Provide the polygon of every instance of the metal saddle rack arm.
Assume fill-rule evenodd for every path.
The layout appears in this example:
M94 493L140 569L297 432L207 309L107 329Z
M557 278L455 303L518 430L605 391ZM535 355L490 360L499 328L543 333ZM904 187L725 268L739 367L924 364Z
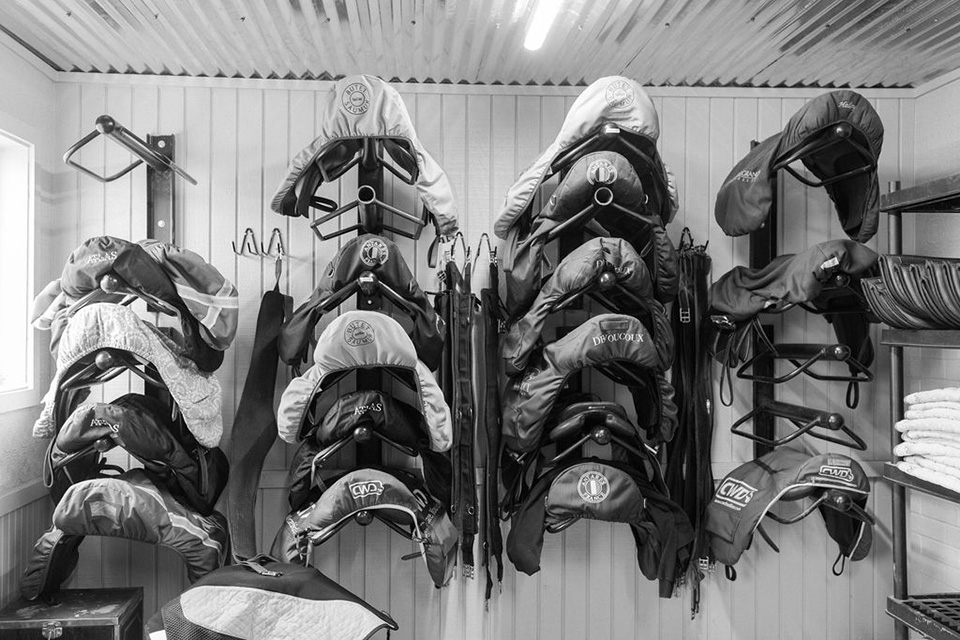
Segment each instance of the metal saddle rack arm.
M660 226L660 221L658 217L641 214L615 202L613 191L606 186L595 189L591 202L580 211L548 231L546 236L545 243L551 242L572 229L583 227L605 209L612 209L635 221L640 224L648 226Z
M416 177L401 172L392 165L384 160L383 155L384 140L370 137L361 138L361 147L359 152L348 162L337 167L335 171L329 173L322 162L323 157L318 158L315 163L325 183L333 182L342 176L350 169L360 164L366 171L372 171L383 167L407 185L415 185ZM401 145L395 145L395 152L408 153ZM412 166L416 166L416 160L411 157Z
M615 141L620 144L636 158L647 158L649 154L636 145L616 123L610 122L604 122L591 134L558 155L550 165L551 176L568 168L584 155L594 150L602 149L609 143Z
M321 312L326 313L338 307L358 291L367 296L372 296L380 293L392 303L411 317L415 318L419 312L408 300L404 298L391 287L378 278L375 273L367 271L362 273L353 281L328 296L319 303L318 308Z
M737 371L737 378L773 384L781 384L803 374L817 380L828 381L871 382L875 377L868 367L854 357L849 346L837 344L769 343L769 350L757 354L745 362ZM765 359L788 360L795 368L780 376L766 376L752 373L753 366ZM814 371L811 367L820 362L839 362L847 365L856 373L844 374L827 374Z
M153 169L162 173L172 170L193 185L198 185L197 181L171 160L150 147L149 144L118 123L110 115L101 115L96 120L95 129L67 149L63 156L63 161L68 165L102 183L107 183L118 179L145 162ZM114 140L131 152L137 159L123 169L111 175L102 175L82 165L72 158L83 147L101 135L105 135Z
M361 510L329 527L322 530L307 530L302 533L310 542L314 546L318 546L329 540L352 521L362 526L368 526L375 518L405 538L426 545L426 541L421 540L415 536L413 531L406 529L396 522L380 514L376 508L369 510Z
M419 217L379 200L375 189L368 185L363 185L358 188L356 200L332 210L327 209L329 212L311 222L310 226L320 240L329 240L354 231L358 231L362 233L367 229L372 228L369 222L375 209L387 211L402 219L412 222L415 230L411 232L388 225L381 225L382 229L413 240L419 239L423 229L428 223L428 212L424 206ZM356 209L360 215L360 222L325 234L320 228L323 224L340 217Z
M67 318L71 317L85 306L103 299L104 295L122 295L126 297L119 304L128 305L138 298L144 300L151 310L158 311L164 314L180 318L180 311L169 303L146 291L132 287L114 273L107 273L100 277L98 289L93 289L78 300L68 311Z
M743 416L731 426L731 432L772 448L786 444L805 434L829 442L849 447L861 451L866 450L866 443L849 428L845 425L843 417L839 414L773 400L762 403ZM760 414L765 414L786 419L793 423L798 428L784 437L777 439L760 436L740 427ZM847 436L846 440L829 435L821 430L840 432Z
M146 383L162 390L167 390L166 384L152 373L150 363L135 354L106 348L97 351L92 360L61 383L61 389L78 389L104 383L115 378L125 371L129 371L141 379Z
M773 171L785 169L801 182L810 187L819 187L827 185L875 170L877 166L876 160L869 151L853 138L853 126L846 122L842 122L833 125L829 125L809 136L794 147L786 151L777 158L773 166ZM831 177L816 181L812 180L795 169L790 165L842 143L848 145L865 162L862 166Z
M639 446L637 430L626 420L612 412L601 409L579 413L565 420L551 430L548 437L551 442L557 442L572 435L579 435L578 439L548 461L547 465L554 465L568 457L589 441L602 445L615 443L639 458L645 457Z
M617 307L606 293L611 292L628 301L632 305L632 310L646 309L646 305L643 300L617 282L616 274L612 265L607 264L599 274L584 288L571 292L555 301L549 308L549 314L561 311L573 304L581 295L588 295L605 307L615 313L622 313L626 310Z
M813 487L805 487L803 492L797 497L789 497L790 492L780 500L789 501L809 497L817 490L823 490L813 501L798 512L789 516L781 516L769 510L763 515L781 524L795 524L808 516L821 506L825 506L841 512L852 512L853 516L871 525L876 525L875 518L869 513L854 502L847 493L836 489L825 489Z
M374 429L364 426L359 426L343 436L335 442L329 445L317 453L312 464L314 469L321 467L326 460L346 446L349 442L353 441L361 444L370 442L374 437L408 456L413 457L417 457L418 453L413 449L397 442Z

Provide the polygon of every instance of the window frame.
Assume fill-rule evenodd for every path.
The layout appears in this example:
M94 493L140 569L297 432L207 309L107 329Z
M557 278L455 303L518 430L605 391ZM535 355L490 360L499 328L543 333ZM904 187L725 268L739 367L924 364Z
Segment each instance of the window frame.
M35 229L36 225L36 203L37 193L36 170L36 145L29 141L5 129L0 129L0 139L12 142L24 148L27 153L27 212L28 216L26 238L27 253L26 257L27 273L26 291L27 293L26 308L30 309L34 292L37 254ZM37 355L36 351L38 342L35 338L35 331L29 322L29 318L24 318L25 323L26 351L26 385L4 391L0 390L0 414L16 411L39 404L40 400L38 378Z

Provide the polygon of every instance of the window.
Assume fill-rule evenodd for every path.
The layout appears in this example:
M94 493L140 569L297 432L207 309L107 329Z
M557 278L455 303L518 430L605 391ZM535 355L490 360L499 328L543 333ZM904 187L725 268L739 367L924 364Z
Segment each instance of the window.
M0 130L0 334L3 346L0 361L0 410L7 410L22 404L19 398L31 393L33 386L33 347L32 330L29 324L29 315L33 286L33 234L34 192L33 145Z

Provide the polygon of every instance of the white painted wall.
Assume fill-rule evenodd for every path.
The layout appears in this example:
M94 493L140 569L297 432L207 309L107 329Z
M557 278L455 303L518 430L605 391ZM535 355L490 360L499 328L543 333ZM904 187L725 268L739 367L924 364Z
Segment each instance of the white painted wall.
M0 128L35 145L35 202L36 238L34 290L38 291L62 269L64 245L59 244L66 230L72 228L75 220L59 218L55 210L57 181L56 174L60 169L55 132L57 102L53 73L44 69L42 64L4 36L0 40L0 121ZM29 426L36 411L32 406L10 406L10 401L0 398L0 477L0 494L38 478L43 444L31 439ZM48 384L50 359L45 336L35 332L36 368L34 386L38 389ZM39 401L40 393L34 393L33 404Z

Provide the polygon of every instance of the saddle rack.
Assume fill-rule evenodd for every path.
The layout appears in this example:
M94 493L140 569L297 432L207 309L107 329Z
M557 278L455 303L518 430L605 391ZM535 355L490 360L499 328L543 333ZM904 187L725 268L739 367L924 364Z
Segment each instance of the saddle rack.
M575 437L579 438L548 461L548 465L553 465L568 457L589 441L602 445L614 443L641 459L646 456L640 449L640 442L637 430L628 420L626 414L621 406L610 402L588 402L573 404L564 411L561 422L548 433L548 441L557 443Z
M172 171L195 186L197 181L168 157L153 149L148 142L143 140L121 125L109 115L100 115L95 122L95 129L67 149L63 156L63 161L68 165L102 183L107 183L118 179L145 162L150 168L161 173ZM137 159L121 170L111 175L102 175L80 164L72 158L82 148L101 135L107 136L131 152Z
M418 240L428 221L428 211L422 206L421 216L417 217L379 200L375 188L369 185L362 185L358 188L356 200L334 209L329 208L321 209L329 212L317 218L309 225L320 241L329 240L354 231L364 233L377 227L377 220L379 220L379 228L413 240ZM337 218L355 209L359 210L359 222L326 234L319 228L326 222ZM414 232L406 231L390 225L382 224L382 211L387 211L414 224Z
M853 126L846 121L826 126L810 135L791 148L786 150L776 158L772 168L774 172L785 169L802 183L811 187L822 187L875 170L877 166L876 158L859 142L855 139ZM822 153L837 146L842 145L851 150L863 161L862 165L820 180L812 180L795 169L792 164Z
M772 449L790 442L805 434L818 439L863 451L867 448L866 443L849 428L845 424L843 416L837 413L796 405L775 400L766 400L735 422L730 429L732 433L747 438ZM780 439L757 434L740 427L756 417L783 418L791 422L798 428ZM840 432L847 436L846 440L824 433L824 430L831 432Z

